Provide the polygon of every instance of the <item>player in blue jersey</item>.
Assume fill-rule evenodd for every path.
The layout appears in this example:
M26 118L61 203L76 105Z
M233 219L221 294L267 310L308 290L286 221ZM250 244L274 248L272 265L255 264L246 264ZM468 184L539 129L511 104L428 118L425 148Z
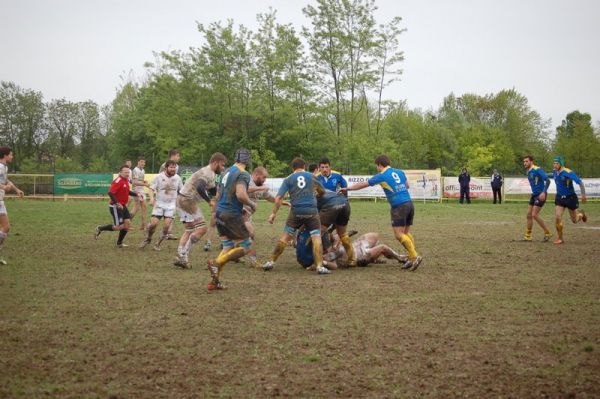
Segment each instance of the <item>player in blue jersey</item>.
M414 215L414 208L409 191L409 183L403 171L399 169L392 168L390 158L386 155L380 155L375 160L376 168L380 172L364 182L356 183L342 190L359 190L377 184L381 185L388 201L391 207L391 218L393 231L396 238L404 247L407 251L409 259L402 268L416 270L422 261L422 257L418 255L415 246L414 238L410 232L410 227L413 223Z
M347 182L343 176L338 172L331 169L331 161L327 158L322 158L319 162L319 174L317 178L319 182L325 189L336 192L340 189L347 187Z
M221 187L216 207L215 215L216 225L222 244L222 250L216 259L208 259L208 267L212 280L208 285L209 290L221 289L225 288L219 279L221 271L227 262L241 258L251 250L251 241L250 234L246 227L243 215L243 207L247 206L253 211L257 205L248 197L248 188L251 178L246 169L251 159L250 151L244 148L236 151L234 158L234 165L224 172L221 181Z
M273 269L276 261L296 234L297 230L303 227L309 231L313 245L313 251L316 267L316 271L320 274L330 274L329 270L323 266L321 235L321 225L317 208L316 193L322 193L323 189L311 173L305 171L306 163L302 158L295 158L292 162L293 173L284 180L276 196L273 210L268 219L269 224L273 224L277 213L283 202L283 197L289 192L291 208L282 234L269 260L263 266L263 270L267 271Z
M523 158L523 163L532 192L529 202L527 214L527 220L526 231L522 241L531 242L532 238L533 220L535 220L544 231L544 236L543 241L548 242L552 236L548 227L539 214L547 199L547 191L550 184L550 180L542 168L534 164L534 160L533 156L529 155Z
M323 190L325 191L317 196L317 206L322 227L322 234L326 233L330 226L334 226L337 232L341 242L348 255L348 266L352 267L356 266L355 258L351 240L347 232L347 227L351 212L350 204L346 196L327 190Z
M558 236L553 244L563 244L563 227L562 218L565 208L569 209L569 214L572 222L577 223L580 221L587 222L587 217L584 211L580 210L578 213L579 201L574 189L573 182L577 183L581 189L582 203L585 204L587 200L585 192L585 187L582 180L569 168L564 167L564 162L562 156L556 156L553 161L553 178L555 182L557 191L555 202L555 224Z

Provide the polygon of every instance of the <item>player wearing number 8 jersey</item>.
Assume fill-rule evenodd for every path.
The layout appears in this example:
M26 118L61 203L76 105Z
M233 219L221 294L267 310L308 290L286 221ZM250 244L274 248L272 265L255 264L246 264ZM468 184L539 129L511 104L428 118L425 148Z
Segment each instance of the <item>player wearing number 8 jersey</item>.
M402 170L390 167L391 162L388 156L384 155L380 155L374 160L379 173L366 181L354 184L343 190L359 190L377 184L381 185L388 201L391 207L391 215L392 227L396 238L404 247L408 251L409 261L402 267L407 269L416 270L422 261L422 257L418 255L415 246L414 238L410 232L410 226L412 226L414 217L414 208L409 191L409 184L405 174Z
M282 234L269 260L263 266L263 270L272 270L276 261L286 248L289 241L294 238L297 230L302 226L309 231L313 245L313 251L316 269L319 274L328 274L329 270L323 266L322 258L321 225L317 206L316 193L323 194L324 190L311 173L305 171L306 163L302 158L295 158L292 162L293 173L284 180L275 199L275 205L271 214L268 219L269 224L273 224L277 213L283 202L284 195L289 192L291 208Z

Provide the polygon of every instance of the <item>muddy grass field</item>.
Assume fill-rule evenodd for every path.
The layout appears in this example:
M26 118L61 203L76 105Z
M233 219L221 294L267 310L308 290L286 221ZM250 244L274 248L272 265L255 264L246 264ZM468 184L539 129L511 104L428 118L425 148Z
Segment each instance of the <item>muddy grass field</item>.
M425 260L417 272L408 272L391 263L334 272L320 277L297 266L292 248L285 251L274 271L267 273L233 262L222 273L229 290L211 293L205 289L210 277L205 267L208 255L198 245L191 255L193 270L179 270L171 266L177 242L168 241L161 252L136 248L144 234L136 228L125 240L133 246L120 250L115 247L116 234L104 233L97 242L92 237L95 225L110 222L106 202L44 202L8 200L7 204L14 229L1 253L10 264L0 267L0 398L61 398L324 397L433 397L600 398L600 203L585 205L591 220L585 225L566 224L564 246L541 242L541 229L534 230L534 243L515 242L523 235L526 204L416 204L415 240ZM350 227L362 232L381 231L383 241L400 250L392 238L386 202L354 202ZM283 208L274 227L265 223L271 205L261 204L256 219L260 257L266 258L280 233L287 211ZM552 222L553 205L542 210L547 221Z

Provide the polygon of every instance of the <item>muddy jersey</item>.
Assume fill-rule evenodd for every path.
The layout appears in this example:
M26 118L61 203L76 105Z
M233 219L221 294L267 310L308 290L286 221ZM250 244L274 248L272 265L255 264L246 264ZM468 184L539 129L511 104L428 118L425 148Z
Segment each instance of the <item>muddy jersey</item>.
M195 201L199 201L203 199L198 192L197 188L200 182L204 182L206 190L210 189L215 187L215 174L208 164L194 173L188 178L179 193L182 196Z
M156 176L149 187L156 193L156 202L161 205L175 207L178 191L180 191L183 187L182 181L180 176L176 174L172 176L168 176L163 172Z
M6 165L2 163L0 163L0 184L5 185L9 182L7 175L8 175L8 169ZM4 200L5 190L1 189L0 189L0 201Z
M255 191L251 193L249 192L248 194L249 198L256 203L258 200L263 199L265 200L274 199L274 196L269 192L271 191ZM244 205L244 212L249 212L247 213L253 214L256 210L257 209L251 210L253 209L246 205ZM248 188L250 192L250 189L258 187L255 182L251 179Z
M132 183L133 189L133 191L140 193L144 193L144 186L142 185L139 186L135 184L138 183L143 183L145 179L145 170L136 166L132 171L132 177L133 185Z

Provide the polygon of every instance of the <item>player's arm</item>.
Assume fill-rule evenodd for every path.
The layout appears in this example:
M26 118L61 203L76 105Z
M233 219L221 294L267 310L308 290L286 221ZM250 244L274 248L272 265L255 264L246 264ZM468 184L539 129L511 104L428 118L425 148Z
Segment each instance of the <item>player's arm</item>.
M255 211L256 207L256 203L251 200L248 194L246 183L242 181L239 181L236 185L236 196L239 201L243 204L249 207L254 211Z
M211 202L211 201L210 197L208 193L208 186L207 182L202 179L200 179L198 185L197 184L196 190L203 200L204 199L210 206Z
M582 203L586 203L587 199L585 191L585 186L583 182L579 177L578 174L577 176L573 171L567 173L568 177L580 186Z
M541 179L543 179L544 183L544 188L543 192L537 197L542 201L546 201L547 193L551 183L551 181L547 174L540 168L539 170L538 168L538 174Z
M351 191L360 190L370 186L369 181L365 181L363 182L359 182L344 188L341 188L340 191L344 192Z
M321 183L321 182L314 178L313 179L313 184L315 192L319 197L325 194L325 189Z
M283 203L283 197L277 195L274 200L274 206L272 212L268 218L267 220L269 224L273 224L275 219L276 215Z
M3 189L6 191L14 191L20 198L24 197L24 192L17 187L13 182L7 179L7 183L5 184Z
M348 195L347 191L343 190L343 189L348 187L348 184L346 179L340 174L340 191L341 191L343 195L347 197Z

